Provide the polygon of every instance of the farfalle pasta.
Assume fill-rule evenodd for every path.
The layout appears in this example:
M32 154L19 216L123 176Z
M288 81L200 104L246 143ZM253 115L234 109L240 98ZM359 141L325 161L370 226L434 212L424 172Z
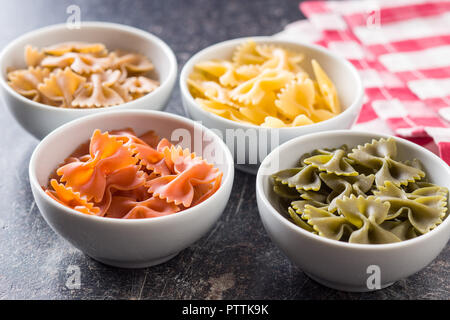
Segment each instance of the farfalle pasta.
M103 43L72 42L66 42L39 49L28 45L25 49L25 61L28 69L11 70L7 76L9 85L20 94L29 99L48 105L65 108L92 108L107 107L122 104L134 100L155 90L159 85L158 81L150 78L149 73L155 68L150 60L141 54L124 52L118 50L109 52Z
M271 177L272 190L279 205L279 209L297 225L308 231L330 239L353 243L372 244L380 244L397 242L417 237L432 230L446 218L448 190L444 187L438 186L427 181L426 173L418 160L408 161L397 160L397 146L394 138L374 140L350 150L345 145L335 149L318 149L302 156L295 168L290 168L274 173Z
M217 191L221 184L222 172L205 160L186 149L173 145L166 139L160 139L152 130L139 137L130 129L125 129L106 132L95 130L89 142L78 147L53 174L45 191L51 198L68 207L85 214L112 218L133 219L158 217L175 213L194 206L204 201Z
M314 77L309 76L299 65L305 58L302 53L294 52L274 45L258 44L252 41L247 41L236 48L230 60L212 60L197 63L187 81L190 92L200 106L205 110L227 119L242 123L274 128L302 126L315 123L329 119L337 115L341 112L337 91L334 85L316 60L310 60Z

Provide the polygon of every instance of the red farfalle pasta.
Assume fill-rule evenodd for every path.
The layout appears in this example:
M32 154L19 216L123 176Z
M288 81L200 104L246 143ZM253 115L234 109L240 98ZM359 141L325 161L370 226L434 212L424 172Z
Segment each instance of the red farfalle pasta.
M175 213L181 209L173 203L169 203L162 199L153 197L147 199L142 201L138 201L132 197L114 196L110 208L106 213L106 217L129 219L158 217Z
M90 200L93 198L97 202L101 201L106 188L106 181L108 176L119 170L137 163L137 159L132 156L131 150L124 146L122 142L116 138L111 136L107 133L101 133L100 130L95 130L91 139L90 150L90 159L84 162L78 161L69 163L61 167L57 170L57 174L61 176L61 182L66 182L66 185L85 196Z
M192 154L178 148L172 147L170 150L171 160L173 164L172 174L158 177L147 182L146 184L149 188L149 192L162 199L165 199L169 202L173 202L178 205L181 204L186 207L191 206L195 192L194 187L205 184L210 185L221 179L222 173L211 164L198 157L193 157Z
M53 189L44 191L51 197L60 203L71 208L83 213L91 215L97 215L100 211L99 207L94 207L94 204L90 202L84 197L81 196L80 193L74 192L72 188L69 188L62 184L59 184L56 179L51 179L50 183Z
M99 130L95 130L89 142L79 146L50 177L50 186L44 189L47 194L58 202L82 213L112 218L133 219L159 217L172 214L196 205L204 201L217 191L221 184L222 172L187 149L175 146L166 139L162 139L152 130L138 137L132 129L127 128L103 133Z

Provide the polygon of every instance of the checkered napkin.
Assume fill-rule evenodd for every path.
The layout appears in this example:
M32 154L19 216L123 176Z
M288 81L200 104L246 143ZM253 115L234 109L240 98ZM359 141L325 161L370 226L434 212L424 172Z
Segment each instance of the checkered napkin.
M421 145L436 153L450 165L450 0L422 0L347 0L345 1L309 1L301 3L300 8L308 19L292 23L276 37L312 42L324 46L346 58L358 69L365 87L365 101L354 129L392 134L405 138Z

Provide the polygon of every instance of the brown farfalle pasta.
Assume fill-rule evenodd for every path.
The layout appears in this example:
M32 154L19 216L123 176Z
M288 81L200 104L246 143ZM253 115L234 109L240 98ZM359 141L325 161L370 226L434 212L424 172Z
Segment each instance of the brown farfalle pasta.
M297 167L285 169L271 176L272 188L279 204L279 209L297 225L306 230L330 239L354 243L371 244L393 243L414 238L430 231L446 219L448 188L438 186L427 181L425 171L418 160L404 161L397 160L397 146L394 138L374 140L351 150L344 146L334 149L318 149L304 155L299 159Z
M142 54L118 51L109 52L103 43L74 42L64 42L40 49L28 45L25 49L25 62L28 68L9 71L7 76L9 85L16 91L28 99L48 105L67 108L95 108L113 106L128 102L154 91L159 85L158 81L150 78L149 72L153 70L154 66L148 58Z

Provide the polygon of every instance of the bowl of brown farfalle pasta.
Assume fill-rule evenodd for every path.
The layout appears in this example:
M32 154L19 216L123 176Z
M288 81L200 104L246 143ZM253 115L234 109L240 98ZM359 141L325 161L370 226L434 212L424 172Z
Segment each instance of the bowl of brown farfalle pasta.
M66 24L56 25L42 28L19 37L4 48L0 55L0 87L7 106L14 117L23 128L39 140L57 127L67 122L85 115L115 109L144 109L161 110L165 105L172 91L176 79L177 63L173 52L162 40L151 34L142 30L123 25L99 22L85 22L77 29L69 29Z

